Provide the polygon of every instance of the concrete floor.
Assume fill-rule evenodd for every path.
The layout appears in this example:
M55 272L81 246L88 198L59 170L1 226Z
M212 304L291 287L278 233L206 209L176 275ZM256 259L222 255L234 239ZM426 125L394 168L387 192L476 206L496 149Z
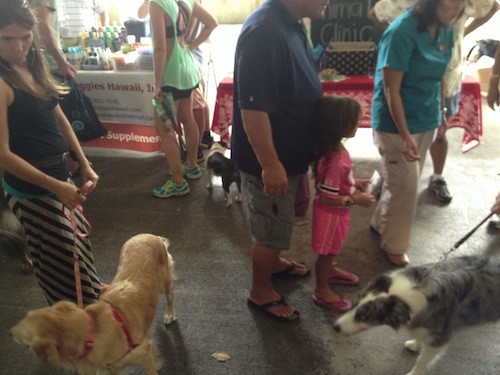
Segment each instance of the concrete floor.
M205 188L206 177L190 183L192 193L185 197L163 200L153 197L150 190L165 181L168 171L161 154L146 158L93 157L92 161L101 177L98 188L85 204L85 213L93 228L92 239L97 267L104 282L110 282L116 269L119 250L126 239L137 233L148 231L171 239L171 252L176 262L175 290L178 322L165 328L158 313L153 334L164 362L160 374L202 375L274 374L393 375L406 374L417 358L402 347L408 334L385 328L378 328L347 339L333 332L332 324L338 315L314 305L311 299L315 276L298 279L276 279L276 288L293 302L301 312L300 322L292 324L275 322L248 309L246 302L250 280L250 242L243 206L239 203L226 210L220 183L210 192ZM498 147L500 143L499 113L484 107L484 132L481 145L464 155L460 150L462 129L449 130L450 146L446 175L454 200L446 207L436 202L425 187L432 168L428 159L424 171L409 255L413 264L437 261L442 252L450 247L485 217L500 186ZM9 338L8 329L30 309L45 306L45 301L33 277L22 273L17 262L0 252L0 374L59 375L61 371L40 363L23 347ZM498 323L471 328L457 334L449 349L428 373L429 375L498 374L500 370ZM381 251L377 239L367 228L372 210L354 206L352 214L352 223L345 247L338 259L340 266L359 274L362 285L376 275L393 268ZM368 177L378 165L378 156L372 145L370 129L360 129L357 136L347 143L359 177ZM500 257L500 234L484 225L452 255L483 254ZM315 259L309 247L310 229L308 225L295 228L292 247L286 254L289 258L303 260L311 267ZM354 299L361 287L337 287L337 291ZM233 359L225 363L216 362L211 353L227 352ZM140 369L129 369L128 374L144 374Z

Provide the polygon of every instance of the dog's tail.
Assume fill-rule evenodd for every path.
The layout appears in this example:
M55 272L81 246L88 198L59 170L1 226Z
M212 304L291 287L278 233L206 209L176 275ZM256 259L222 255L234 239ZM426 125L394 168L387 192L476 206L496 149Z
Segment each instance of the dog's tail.
M28 246L24 230L20 222L7 205L3 196L0 192L1 199L0 206L0 248L7 252L8 255L21 260L23 270L30 271L32 266L30 261L26 255Z
M168 250L169 246L170 246L170 242L167 238L160 236L157 237L163 242L163 244L165 249L167 266L172 270L172 274L174 270L174 262Z

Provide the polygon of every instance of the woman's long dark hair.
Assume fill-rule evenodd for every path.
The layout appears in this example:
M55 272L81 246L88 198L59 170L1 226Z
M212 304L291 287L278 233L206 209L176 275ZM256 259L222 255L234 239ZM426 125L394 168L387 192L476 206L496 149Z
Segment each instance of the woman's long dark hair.
M439 20L437 16L437 6L441 0L417 0L417 2L412 10L418 20L417 31L421 32L425 31L430 25L435 24L439 25L440 24ZM464 11L465 7L461 12L457 18L461 16Z
M321 157L326 155L331 152L340 149L342 140L351 133L358 123L362 110L360 104L355 100L349 97L332 95L333 96L325 96L319 99L316 105L313 120L313 145L312 162L314 175L316 176L317 166Z
M0 0L0 29L12 24L16 24L26 28L33 32L33 42L28 53L26 62L29 67L34 78L39 85L43 87L45 93L40 93L27 84L18 75L8 62L0 58L0 75L7 83L32 95L41 99L47 99L52 96L66 93L68 91L66 87L62 86L55 80L50 71L45 58L42 54L39 47L37 27L35 17L29 8L26 0Z

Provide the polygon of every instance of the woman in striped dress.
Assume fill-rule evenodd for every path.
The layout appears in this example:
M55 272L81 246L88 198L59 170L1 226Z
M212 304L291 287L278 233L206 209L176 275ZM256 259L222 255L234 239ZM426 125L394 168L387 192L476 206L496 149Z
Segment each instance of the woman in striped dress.
M85 193L91 192L97 184L98 177L87 160L71 127L58 104L58 96L68 91L53 79L38 46L35 19L24 0L0 0L0 100L0 168L4 170L2 185L8 203L24 227L36 279L50 305L62 299L89 304L96 301L100 292L100 286L88 238L79 234L87 231L80 204L86 200ZM70 179L68 160L70 150L80 162L83 183L90 181L94 184L86 191L75 186ZM75 267L74 253L78 260Z

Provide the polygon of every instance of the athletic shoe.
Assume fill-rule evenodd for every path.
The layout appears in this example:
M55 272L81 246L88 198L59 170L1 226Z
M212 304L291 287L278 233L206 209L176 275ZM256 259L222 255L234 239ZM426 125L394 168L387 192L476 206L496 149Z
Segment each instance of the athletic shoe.
M182 196L187 195L190 191L189 186L185 180L180 186L172 180L168 180L163 186L153 189L153 193L156 197L161 198L167 198L175 196Z
M443 179L438 179L433 181L432 178L429 183L428 188L434 192L438 200L444 203L450 203L452 199L452 197L449 192L447 186L446 181Z
M205 153L204 155L202 148L200 147L202 146L198 147L197 159L197 163L200 163L204 161L205 159Z
M184 163L182 166L182 170L183 176L184 176L190 179L199 179L201 176L201 171L199 167L200 166L193 167L195 168L189 169Z
M213 137L208 133L204 133L201 140L200 145L203 149L210 149L212 145L214 142Z

